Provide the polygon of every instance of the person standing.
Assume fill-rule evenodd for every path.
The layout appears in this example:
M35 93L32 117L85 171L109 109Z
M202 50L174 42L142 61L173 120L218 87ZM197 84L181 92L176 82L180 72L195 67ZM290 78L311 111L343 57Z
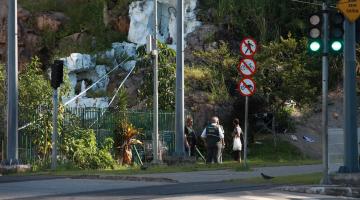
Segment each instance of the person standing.
M241 139L240 139L243 133L242 134L242 130L239 124L239 119L235 118L233 121L234 129L232 134L233 138L233 146L234 160L240 162L241 162L241 154L242 146Z
M185 132L185 149L189 156L193 156L197 155L195 153L196 150L195 150L197 142L197 140L195 132L193 129L193 120L189 115L186 119Z
M221 149L220 154L220 160L219 160L221 164L223 161L223 154L225 147L225 142L224 141L226 140L223 140ZM224 139L225 138L225 134L223 126L220 124L220 121L219 118L217 123L219 127L222 131L224 135Z
M220 163L221 149L224 143L224 134L223 130L219 127L218 122L218 117L212 117L211 120L211 124L204 129L201 135L201 137L204 141L207 149L207 154L206 163L210 165L213 161L216 163Z

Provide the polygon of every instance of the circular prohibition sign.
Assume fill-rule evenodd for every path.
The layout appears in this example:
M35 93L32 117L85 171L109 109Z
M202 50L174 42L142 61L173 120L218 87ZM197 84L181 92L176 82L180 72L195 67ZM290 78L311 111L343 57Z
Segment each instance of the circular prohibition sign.
M247 37L243 39L240 44L240 50L241 54L245 57L253 57L257 50L257 45L256 41L252 38L251 37Z
M256 90L256 85L255 81L251 78L243 78L243 79L239 81L237 89L240 93L241 95L246 96L250 96L254 95L254 94Z
M238 72L244 76L251 76L255 74L256 70L256 62L251 58L244 58L246 59L242 59L237 66Z

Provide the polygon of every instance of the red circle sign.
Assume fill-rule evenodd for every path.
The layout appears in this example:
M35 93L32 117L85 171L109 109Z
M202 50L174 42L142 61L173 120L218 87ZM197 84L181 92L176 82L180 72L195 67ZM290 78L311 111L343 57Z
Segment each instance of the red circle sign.
M246 59L242 59L237 66L238 72L242 74L244 76L252 76L256 71L256 63L253 59L249 58L244 58Z
M243 78L243 79L239 81L237 90L239 91L241 95L246 96L251 96L255 93L256 89L256 84L254 80L250 78Z
M251 57L256 53L257 49L257 44L255 40L249 37L247 37L243 39L240 44L240 50L241 54L245 57Z

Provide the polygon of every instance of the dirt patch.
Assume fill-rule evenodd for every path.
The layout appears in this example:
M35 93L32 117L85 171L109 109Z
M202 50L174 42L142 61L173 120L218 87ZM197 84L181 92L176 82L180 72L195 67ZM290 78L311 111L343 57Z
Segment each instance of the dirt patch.
M286 133L281 135L280 137L290 142L294 145L298 147L303 153L311 158L320 159L322 155L322 108L321 99L319 99L319 103L316 105L312 111L305 113L297 113L294 117L297 124L296 127L296 132L292 133ZM328 128L343 128L343 92L342 88L337 88L336 90L329 92L328 109ZM358 112L357 118L358 126L360 123L360 117ZM297 140L294 139L296 136Z

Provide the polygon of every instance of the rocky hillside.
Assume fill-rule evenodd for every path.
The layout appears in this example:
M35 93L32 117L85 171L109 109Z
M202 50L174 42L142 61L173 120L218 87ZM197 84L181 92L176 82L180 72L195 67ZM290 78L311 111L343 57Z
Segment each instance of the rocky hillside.
M296 123L296 131L294 132L288 131L283 134L280 134L280 137L289 141L300 149L307 155L311 157L320 159L322 155L322 114L321 103L318 103L314 108L308 112L304 113L296 112L293 116ZM339 87L335 90L329 92L329 96L328 111L329 114L328 119L328 125L329 129L336 128L343 128L343 89ZM360 112L357 112L357 123L360 127ZM314 140L313 142L309 142L303 138L304 136L308 137ZM294 140L291 138L292 134L296 136L298 140Z

